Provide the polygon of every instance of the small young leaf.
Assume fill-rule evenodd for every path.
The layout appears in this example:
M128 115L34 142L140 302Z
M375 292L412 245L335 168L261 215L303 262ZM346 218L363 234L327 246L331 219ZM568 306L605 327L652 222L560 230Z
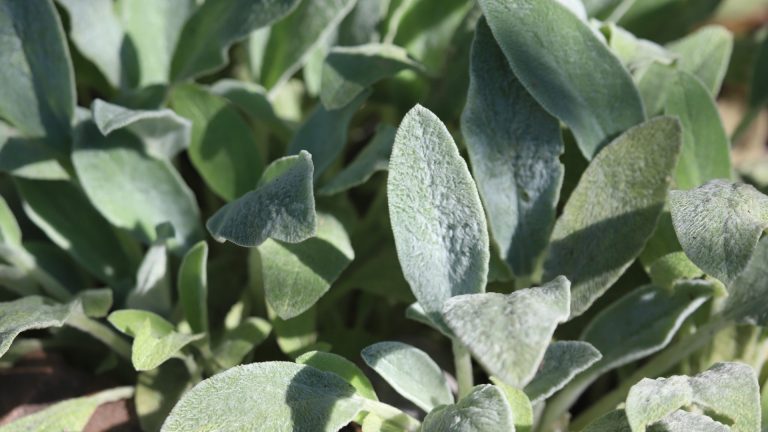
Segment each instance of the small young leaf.
M137 371L144 371L154 369L175 355L185 346L194 341L201 339L204 335L191 335L174 332L168 333L154 328L151 320L146 320L139 328L132 345L132 353L131 360L134 367Z
M320 99L327 110L343 108L368 87L385 78L393 76L403 70L421 71L422 67L419 63L409 57L404 49L394 45L378 44L369 44L350 47L333 47L327 56L323 67Z
M493 376L490 379L496 387L502 390L512 411L514 425L515 427L514 432L531 432L534 421L534 416L532 404L525 392L509 385L505 384Z
M365 363L375 371L401 395L428 413L440 405L451 404L455 401L439 366L422 350L400 342L381 342L364 348L361 353Z
M162 427L161 432L183 432L197 430L272 432L286 432L296 430L309 430L321 432L336 432L352 420L362 407L363 399L355 395L355 388L333 373L319 371L313 367L284 362L265 362L236 367L205 380L186 393L174 408Z
M296 243L303 241L315 234L317 225L312 181L314 169L310 153L302 151L298 155L285 157L277 160L267 167L262 177L261 185L254 190L220 208L206 223L207 228L216 241L223 242L227 240L240 246L254 247L259 245L269 238L285 242Z
M233 43L244 38L250 33L280 19L289 13L299 4L300 0L238 0L229 2L204 2L185 24L183 29L171 63L171 79L176 82L182 81L215 71L227 63L226 52Z
M96 99L91 106L94 121L100 132L106 136L117 130L125 128L141 139L148 154L160 159L171 159L189 146L190 136L192 126L189 121L179 116L169 109L155 110L133 110Z
M179 268L177 282L180 303L183 309L185 318L194 333L203 333L208 331L208 311L207 307L208 287L207 275L208 245L202 240L191 248L184 257Z
M674 178L677 188L685 190L700 186L709 180L718 179L726 179L731 178L730 143L724 129L714 101L700 81L689 73L679 70L667 96L664 114L670 116L676 116L681 122L683 133L683 143Z
M217 345L214 350L214 357L217 363L224 369L230 368L240 364L246 356L250 352L267 338L272 329L270 323L263 319L255 317L249 317L234 328L226 331Z
M681 39L667 45L667 49L673 53L678 55L677 64L682 71L688 72L701 80L711 97L716 97L720 89L728 67L734 43L732 34L725 27L710 25L701 28Z
M297 316L309 309L327 292L338 277L354 258L354 253L348 236L341 223L330 215L317 214L317 232L316 236L295 244L279 242L269 239L259 246L262 263L263 282L266 300L281 319L289 319Z
M169 322L157 314L148 311L128 309L113 311L108 317L108 321L117 329L121 332L131 337L136 337L139 331L146 321L150 322L150 327L156 332L160 334L168 334L175 331L174 326Z
M73 310L72 304L57 304L43 297L35 296L27 296L10 302L0 303L0 357L6 353L14 339L23 331L53 327L62 327Z
M361 93L353 100L341 108L333 110L327 110L320 104L315 108L304 123L300 126L289 145L287 154L297 154L301 151L306 151L312 154L315 169L313 174L316 181L331 165L339 156L347 143L347 133L352 117L367 99L371 92L367 90Z
M664 205L671 176L681 144L681 130L678 120L663 117L648 121L627 131L599 153L585 171L567 203L555 226L548 255L544 267L544 280L563 274L572 281L571 318L580 315L613 284L640 253L653 232Z
M547 398L563 387L578 374L588 368L601 359L601 353L587 342L575 341L558 341L551 344L546 351L540 367L533 379L523 389L533 404Z
M311 351L300 356L296 359L296 363L311 366L319 370L333 373L341 377L355 388L358 394L366 398L374 400L379 400L370 381L360 369L355 364L341 356L335 354L318 351Z
M6 119L26 135L36 137L47 136L46 140L57 150L63 152L69 149L69 138L76 100L73 69L63 29L52 0L28 1L2 0L0 4L0 32L3 36L0 42L0 83L0 117Z
M768 278L768 238L764 238L757 245L751 258L742 272L729 287L729 294L724 307L723 314L737 322L760 326L768 326L768 308L763 300L768 294L768 286L765 282Z
M160 224L170 221L176 233L175 239L170 242L170 248L176 252L184 252L202 237L197 204L192 192L169 161L156 159L146 154L140 140L134 135L124 130L117 130L105 138L93 123L85 122L78 127L72 161L86 194L94 205L113 225L130 230L146 242L153 242L157 238L155 228Z
M171 97L171 106L182 116L190 120L192 124L192 139L188 153L194 166L212 190L227 201L231 201L253 189L262 173L264 162L262 153L266 150L260 148L251 129L237 109L225 99L213 94L194 84L188 84L175 87Z
M455 404L446 406L440 407L429 413L423 421L422 432L507 432L515 430L512 411L506 400L504 394L499 388L492 385L482 385L474 388L472 392Z
M443 315L449 327L460 341L469 349L477 360L490 373L509 385L520 388L530 382L543 358L557 324L563 322L568 318L570 301L570 283L563 277L559 277L540 287L519 290L507 295L492 293L462 295L450 298L445 304Z
M484 292L488 272L489 254L489 241L485 217L478 193L467 167L447 129L434 114L419 104L406 114L398 130L391 158L387 189L389 212L400 264L414 294L429 317L439 326L445 327L442 315L443 305L447 299L456 295Z
M555 210L563 175L563 165L558 161L564 147L558 120L548 114L528 93L512 72L506 59L496 43L485 21L481 19L478 23L472 48L470 86L461 121L462 129L480 194L485 205L493 238L498 244L502 257L517 276L529 276L534 270L537 262L547 245L555 217Z
M133 387L118 387L86 396L66 400L58 402L3 426L0 426L0 432L26 432L30 431L41 432L51 432L83 430L98 407L104 403L113 402L129 398L133 395L134 391Z
M556 0L480 0L480 5L491 29L516 76L536 100L548 111L560 119L571 128L582 152L587 159L591 159L619 133L645 120L642 102L629 74L589 26Z
M366 182L378 171L384 171L388 169L388 164L394 142L396 131L395 127L385 124L380 124L377 128L376 133L367 145L356 157L353 161L318 191L319 195L332 195L342 192Z
M755 248L760 235L768 226L768 198L750 185L720 180L713 180L695 189L687 191L676 190L669 193L669 202L674 227L681 245L687 256L699 267L707 273L721 280L726 286L730 285L746 266Z

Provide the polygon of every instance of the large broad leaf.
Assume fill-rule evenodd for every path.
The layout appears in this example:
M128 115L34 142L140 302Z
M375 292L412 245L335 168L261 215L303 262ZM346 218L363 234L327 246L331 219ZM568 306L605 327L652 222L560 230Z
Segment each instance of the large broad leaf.
M246 37L250 33L283 17L296 7L300 0L238 0L227 2L207 2L198 8L184 26L171 63L171 77L173 81L181 81L214 71L225 65L227 61L226 52L233 43Z
M250 127L234 106L225 99L210 93L198 86L190 84L177 87L172 93L171 104L178 113L192 122L192 142L190 143L189 154L192 163L212 190L227 201L231 201L253 189L262 173L264 156L261 154L266 150L260 148Z
M42 432L52 432L84 430L94 412L100 405L129 398L133 395L134 391L133 387L119 387L96 393L92 395L69 399L53 404L41 410L25 416L4 426L0 426L0 432L25 432L29 431Z
M207 275L208 245L202 240L191 248L184 257L179 268L177 281L179 297L179 301L183 309L185 318L193 332L198 333L208 332L208 312L207 308L208 286Z
M524 391L533 403L544 400L563 387L577 375L601 359L601 353L588 343L579 341L558 341L550 345L547 349L539 369L533 379L525 386Z
M677 64L680 69L692 74L701 80L711 97L716 97L719 92L728 67L733 47L733 35L726 28L719 26L704 26L684 38L666 45L668 50L678 55Z
M23 331L53 327L62 327L73 310L73 304L59 304L38 296L27 296L11 302L0 303L0 357L6 352L15 338Z
M341 108L349 103L366 88L382 79L393 76L403 70L422 70L421 65L409 57L404 49L394 45L378 44L368 44L351 47L334 47L327 55L323 68L320 98L324 106L329 110Z
M768 246L768 238L763 238L756 246L754 253L743 271L729 287L729 294L723 311L724 315L738 322L761 326L768 326L768 309L764 301L768 293Z
M261 70L256 72L264 86L271 89L278 86L287 80L299 70L314 47L326 39L329 33L335 29L341 21L351 10L355 4L355 0L300 0L299 6L284 20L274 25L269 29L268 40L260 61L262 66Z
M565 206L563 213L555 225L548 255L544 267L545 280L558 275L564 275L572 281L571 316L575 317L582 313L613 284L639 254L653 232L664 205L671 176L681 144L681 129L677 120L670 118L657 118L630 129L601 151L587 168Z
M341 356L335 354L318 351L312 351L299 356L296 360L297 363L307 365L323 371L331 372L341 377L352 385L360 395L366 398L374 400L379 400L370 381L366 376L355 364Z
M66 251L80 264L98 279L112 286L120 296L132 286L140 258L140 251L138 245L114 229L94 207L80 189L71 183L64 181L45 181L16 179L15 183L24 203L25 214L57 245Z
M86 194L94 205L113 225L133 231L142 240L150 242L158 238L154 229L160 224L170 221L175 231L175 239L170 242L171 248L182 253L202 237L197 204L192 192L169 161L156 159L147 154L137 136L123 130L115 131L105 138L93 123L87 122L78 126L72 160Z
M331 215L317 214L317 235L299 243L292 244L269 239L259 246L259 252L261 256L263 281L266 300L281 319L289 319L297 316L309 309L325 294L355 256L348 236L342 224Z
M720 119L715 103L705 88L697 78L684 71L679 71L667 97L664 113L670 116L676 116L681 122L683 133L683 143L678 164L675 170L675 183L677 188L686 190L702 185L707 181L719 178L726 179L731 177L730 144Z
M462 118L462 128L478 187L488 215L491 232L501 251L501 256L510 266L516 276L528 276L534 271L534 267L547 245L555 216L555 210L563 175L563 166L558 160L564 149L558 120L548 114L529 94L512 72L507 61L485 22L481 20L477 25L472 51L470 86Z
M361 354L365 362L381 376L401 395L415 404L426 412L429 412L441 405L454 403L453 397L443 373L439 367L426 353L415 347L399 342L381 342L364 348Z
M458 432L507 432L515 430L512 411L503 393L498 387L491 385L482 385L474 388L470 394L463 398L457 404L440 407L429 413L425 419L421 431L426 432L441 432L445 431Z
M387 170L390 157L396 133L396 129L388 124L381 124L378 127L374 136L362 151L356 156L354 160L319 190L318 193L322 195L332 195L349 189L364 183L368 180L377 172Z
M588 25L555 0L480 0L480 4L490 27L515 74L541 105L568 125L572 130L583 154L590 159L615 136L645 119L642 102L629 74Z
M438 325L445 327L441 314L445 301L454 295L484 292L487 278L489 258L489 241L485 218L478 193L467 167L447 129L434 114L417 104L404 118L398 130L390 162L387 192L390 217L399 259L404 275L416 297L426 313Z
M206 226L213 237L220 242L227 240L241 246L250 247L258 246L269 238L285 242L296 243L303 241L315 234L317 225L312 181L314 169L310 153L303 151L297 155L285 157L277 160L267 167L257 188L221 208L207 221Z
M96 99L92 105L93 119L100 132L106 136L117 130L125 128L141 139L148 154L158 158L172 158L189 146L190 137L192 126L190 122L168 109L154 110L133 110Z
M248 430L256 432L288 432L298 430L336 432L352 420L361 408L364 400L355 394L355 388L335 374L321 371L311 367L284 362L265 362L236 367L205 380L186 393L169 415L161 430L167 432L202 430L235 431Z
M768 198L750 185L722 180L713 180L695 189L687 191L671 191L669 195L670 208L675 231L685 253L695 264L707 273L719 279L728 286L745 268L754 250L761 233L768 227Z
M339 157L347 142L347 134L352 117L362 105L370 95L370 91L363 91L346 105L338 109L327 110L320 104L315 108L304 123L300 126L287 149L287 154L296 154L303 150L307 151L312 154L315 167L314 174L314 179L318 179L331 165Z
M62 26L51 0L29 1L1 0L0 5L0 62L3 66L0 70L0 116L10 122L25 134L32 136L47 136L47 141L62 152L68 150L69 134L76 101L73 70Z
M533 378L549 344L556 326L568 318L570 301L570 283L562 276L540 287L519 290L507 295L492 293L463 295L451 298L445 304L443 312L445 321L456 336L472 353L488 372L512 387L521 388Z
M760 411L759 388L755 374L751 367L741 363L718 363L708 370L694 377L676 376L654 380L644 379L632 387L627 397L626 406L626 416L634 432L643 432L650 425L659 421L683 407L693 404L730 419L733 423L730 430L737 432L754 432L760 429ZM697 421L692 418L685 421Z

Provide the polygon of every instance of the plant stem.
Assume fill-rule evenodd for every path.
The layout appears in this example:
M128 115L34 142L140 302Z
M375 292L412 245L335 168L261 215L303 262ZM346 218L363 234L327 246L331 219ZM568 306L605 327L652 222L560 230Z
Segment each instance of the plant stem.
M131 361L131 347L128 342L123 339L111 329L103 324L80 313L74 313L67 319L67 325L87 333L108 346L116 353L127 360Z
M417 432L422 425L419 421L398 409L387 404L377 401L369 399L364 399L363 410L375 415L390 424L403 428L405 432Z
M455 372L458 385L458 399L462 398L470 393L474 384L473 377L473 371L471 355L467 349L462 343L455 339L453 341L453 352L455 368Z
M682 360L708 344L718 332L731 323L721 316L714 316L711 321L696 332L681 339L675 344L664 351L640 368L627 379L622 382L618 387L606 395L584 412L579 415L571 424L571 430L580 430L587 426L591 421L612 410L625 399L631 387L644 378L658 377L668 371Z

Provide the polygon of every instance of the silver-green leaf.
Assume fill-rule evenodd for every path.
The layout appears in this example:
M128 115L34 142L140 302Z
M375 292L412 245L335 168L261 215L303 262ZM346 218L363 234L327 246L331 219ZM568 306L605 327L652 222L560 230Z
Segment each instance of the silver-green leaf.
M534 377L523 389L533 403L544 400L562 388L578 374L588 368L601 359L601 354L597 349L587 342L575 341L558 341L551 344L547 349L539 369Z
M503 393L498 387L491 385L484 385L476 387L456 404L439 407L425 417L421 431L426 432L511 432L515 431L512 412Z
M724 309L723 314L737 322L761 326L768 326L768 308L763 300L768 296L768 258L768 238L765 237L759 241L751 258L743 271L729 287L729 292Z

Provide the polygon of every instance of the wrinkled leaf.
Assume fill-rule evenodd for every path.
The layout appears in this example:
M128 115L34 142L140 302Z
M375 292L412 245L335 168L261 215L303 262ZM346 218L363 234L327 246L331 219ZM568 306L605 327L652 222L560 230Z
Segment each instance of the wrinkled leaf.
M445 431L458 432L507 432L515 430L512 414L511 410L502 391L493 385L482 385L474 388L471 393L462 399L457 404L440 407L429 413L425 419L421 431L426 432L441 432Z
M585 171L567 203L555 226L548 255L544 267L544 280L564 274L572 282L571 317L581 314L612 285L640 253L653 232L664 205L671 174L681 145L681 129L677 120L665 117L652 120L630 129L599 153Z
M527 276L532 273L539 257L546 247L555 217L555 211L563 175L563 166L558 160L564 149L558 120L548 114L528 93L512 72L507 61L486 24L482 19L478 24L472 50L470 87L462 118L462 129L480 194L485 205L493 238L498 244L501 254L517 276Z
M381 342L364 348L361 353L365 362L402 396L409 400L428 413L440 405L454 403L453 397L443 373L437 364L430 358L428 354L417 348L400 342Z
M533 403L546 399L571 381L575 376L600 360L602 356L598 350L587 342L575 341L558 341L551 344L546 351L540 367L533 379L525 386L524 391Z
M488 272L489 242L484 212L474 182L448 131L436 116L418 104L406 114L398 130L390 161L387 193L390 217L399 259L404 275L417 299L429 317L439 326L445 327L442 316L443 305L447 299L456 295L484 292Z
M208 312L207 308L208 288L207 274L208 244L202 241L191 248L184 257L179 268L177 282L180 303L183 309L185 318L194 333L202 333L208 331Z

